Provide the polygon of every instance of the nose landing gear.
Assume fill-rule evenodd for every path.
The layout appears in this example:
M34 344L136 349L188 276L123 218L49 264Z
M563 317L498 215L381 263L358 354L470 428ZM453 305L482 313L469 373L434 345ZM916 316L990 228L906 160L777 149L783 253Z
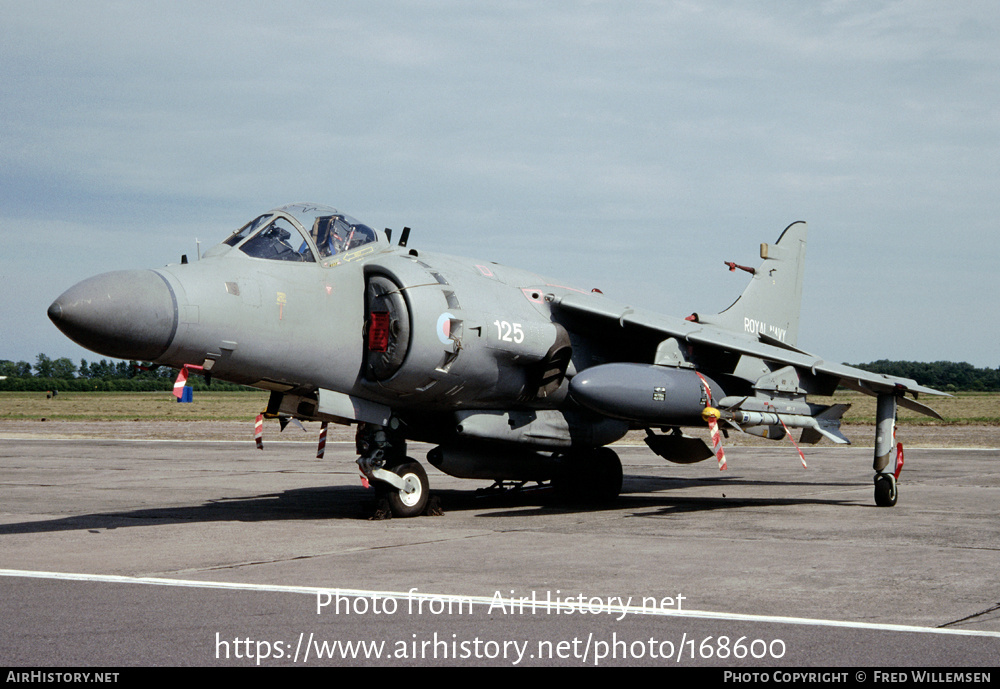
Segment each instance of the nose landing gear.
M385 477L385 473L390 473L399 479L391 482L384 480L378 480L375 485L378 497L387 499L393 516L402 518L417 516L423 513L427 504L429 493L429 482L425 471L419 462L407 458L404 462L391 466L387 466L380 471L380 476Z
M377 514L383 514L385 503L391 516L402 518L418 516L426 510L430 492L427 475L420 463L406 456L406 444L401 435L390 428L371 424L359 424L356 441L359 456L357 460L360 471L374 485L379 504L384 506L378 508Z

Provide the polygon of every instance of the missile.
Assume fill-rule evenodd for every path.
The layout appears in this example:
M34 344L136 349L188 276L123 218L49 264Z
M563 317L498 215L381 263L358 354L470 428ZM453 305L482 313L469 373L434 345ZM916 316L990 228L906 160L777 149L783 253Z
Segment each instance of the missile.
M815 416L796 414L780 414L772 412L748 411L737 409L720 409L713 407L706 407L702 413L702 417L707 423L709 419L728 421L746 432L774 439L780 439L783 435L784 428L801 428L810 430L839 444L850 444L849 440L839 431L841 417L849 405L837 404L826 408ZM803 442L814 442L813 437L807 436Z

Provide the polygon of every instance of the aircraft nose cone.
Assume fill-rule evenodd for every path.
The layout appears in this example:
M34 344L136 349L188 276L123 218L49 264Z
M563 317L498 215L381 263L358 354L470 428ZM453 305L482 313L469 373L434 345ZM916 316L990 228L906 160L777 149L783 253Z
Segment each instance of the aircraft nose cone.
M163 354L170 345L177 327L177 310L175 297L164 278L149 269L106 273L85 280L73 286L56 299L48 309L48 317L68 337L79 344L98 353L117 358L153 361Z

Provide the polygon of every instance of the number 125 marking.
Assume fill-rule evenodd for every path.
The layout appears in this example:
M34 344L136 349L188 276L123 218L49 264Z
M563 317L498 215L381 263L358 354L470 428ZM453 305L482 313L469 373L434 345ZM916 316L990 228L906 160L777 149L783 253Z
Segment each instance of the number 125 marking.
M524 341L525 336L520 323L512 323L505 321L496 320L492 323L497 327L498 333L498 339L505 342L511 342L519 344Z

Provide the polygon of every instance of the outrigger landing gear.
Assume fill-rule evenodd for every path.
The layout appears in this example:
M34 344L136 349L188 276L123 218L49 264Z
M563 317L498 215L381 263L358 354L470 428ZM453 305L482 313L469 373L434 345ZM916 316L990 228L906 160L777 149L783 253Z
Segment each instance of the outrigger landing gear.
M898 497L898 490L895 478L892 474L884 474L880 473L875 476L875 483L874 494L876 505L883 507L891 507L895 505Z
M894 448L895 432L895 420L897 408L897 399L894 393L879 393L877 397L876 422L876 435L873 467L876 473L874 477L874 496L876 505L882 507L891 507L895 505L898 497L897 476L897 470L894 463L890 467L890 462Z
M361 471L373 484L380 503L386 501L392 516L403 518L417 516L424 512L429 498L429 482L425 471L419 462L405 456L406 448L405 440L398 434L386 427L360 423L356 438L356 444L359 455L357 462Z

